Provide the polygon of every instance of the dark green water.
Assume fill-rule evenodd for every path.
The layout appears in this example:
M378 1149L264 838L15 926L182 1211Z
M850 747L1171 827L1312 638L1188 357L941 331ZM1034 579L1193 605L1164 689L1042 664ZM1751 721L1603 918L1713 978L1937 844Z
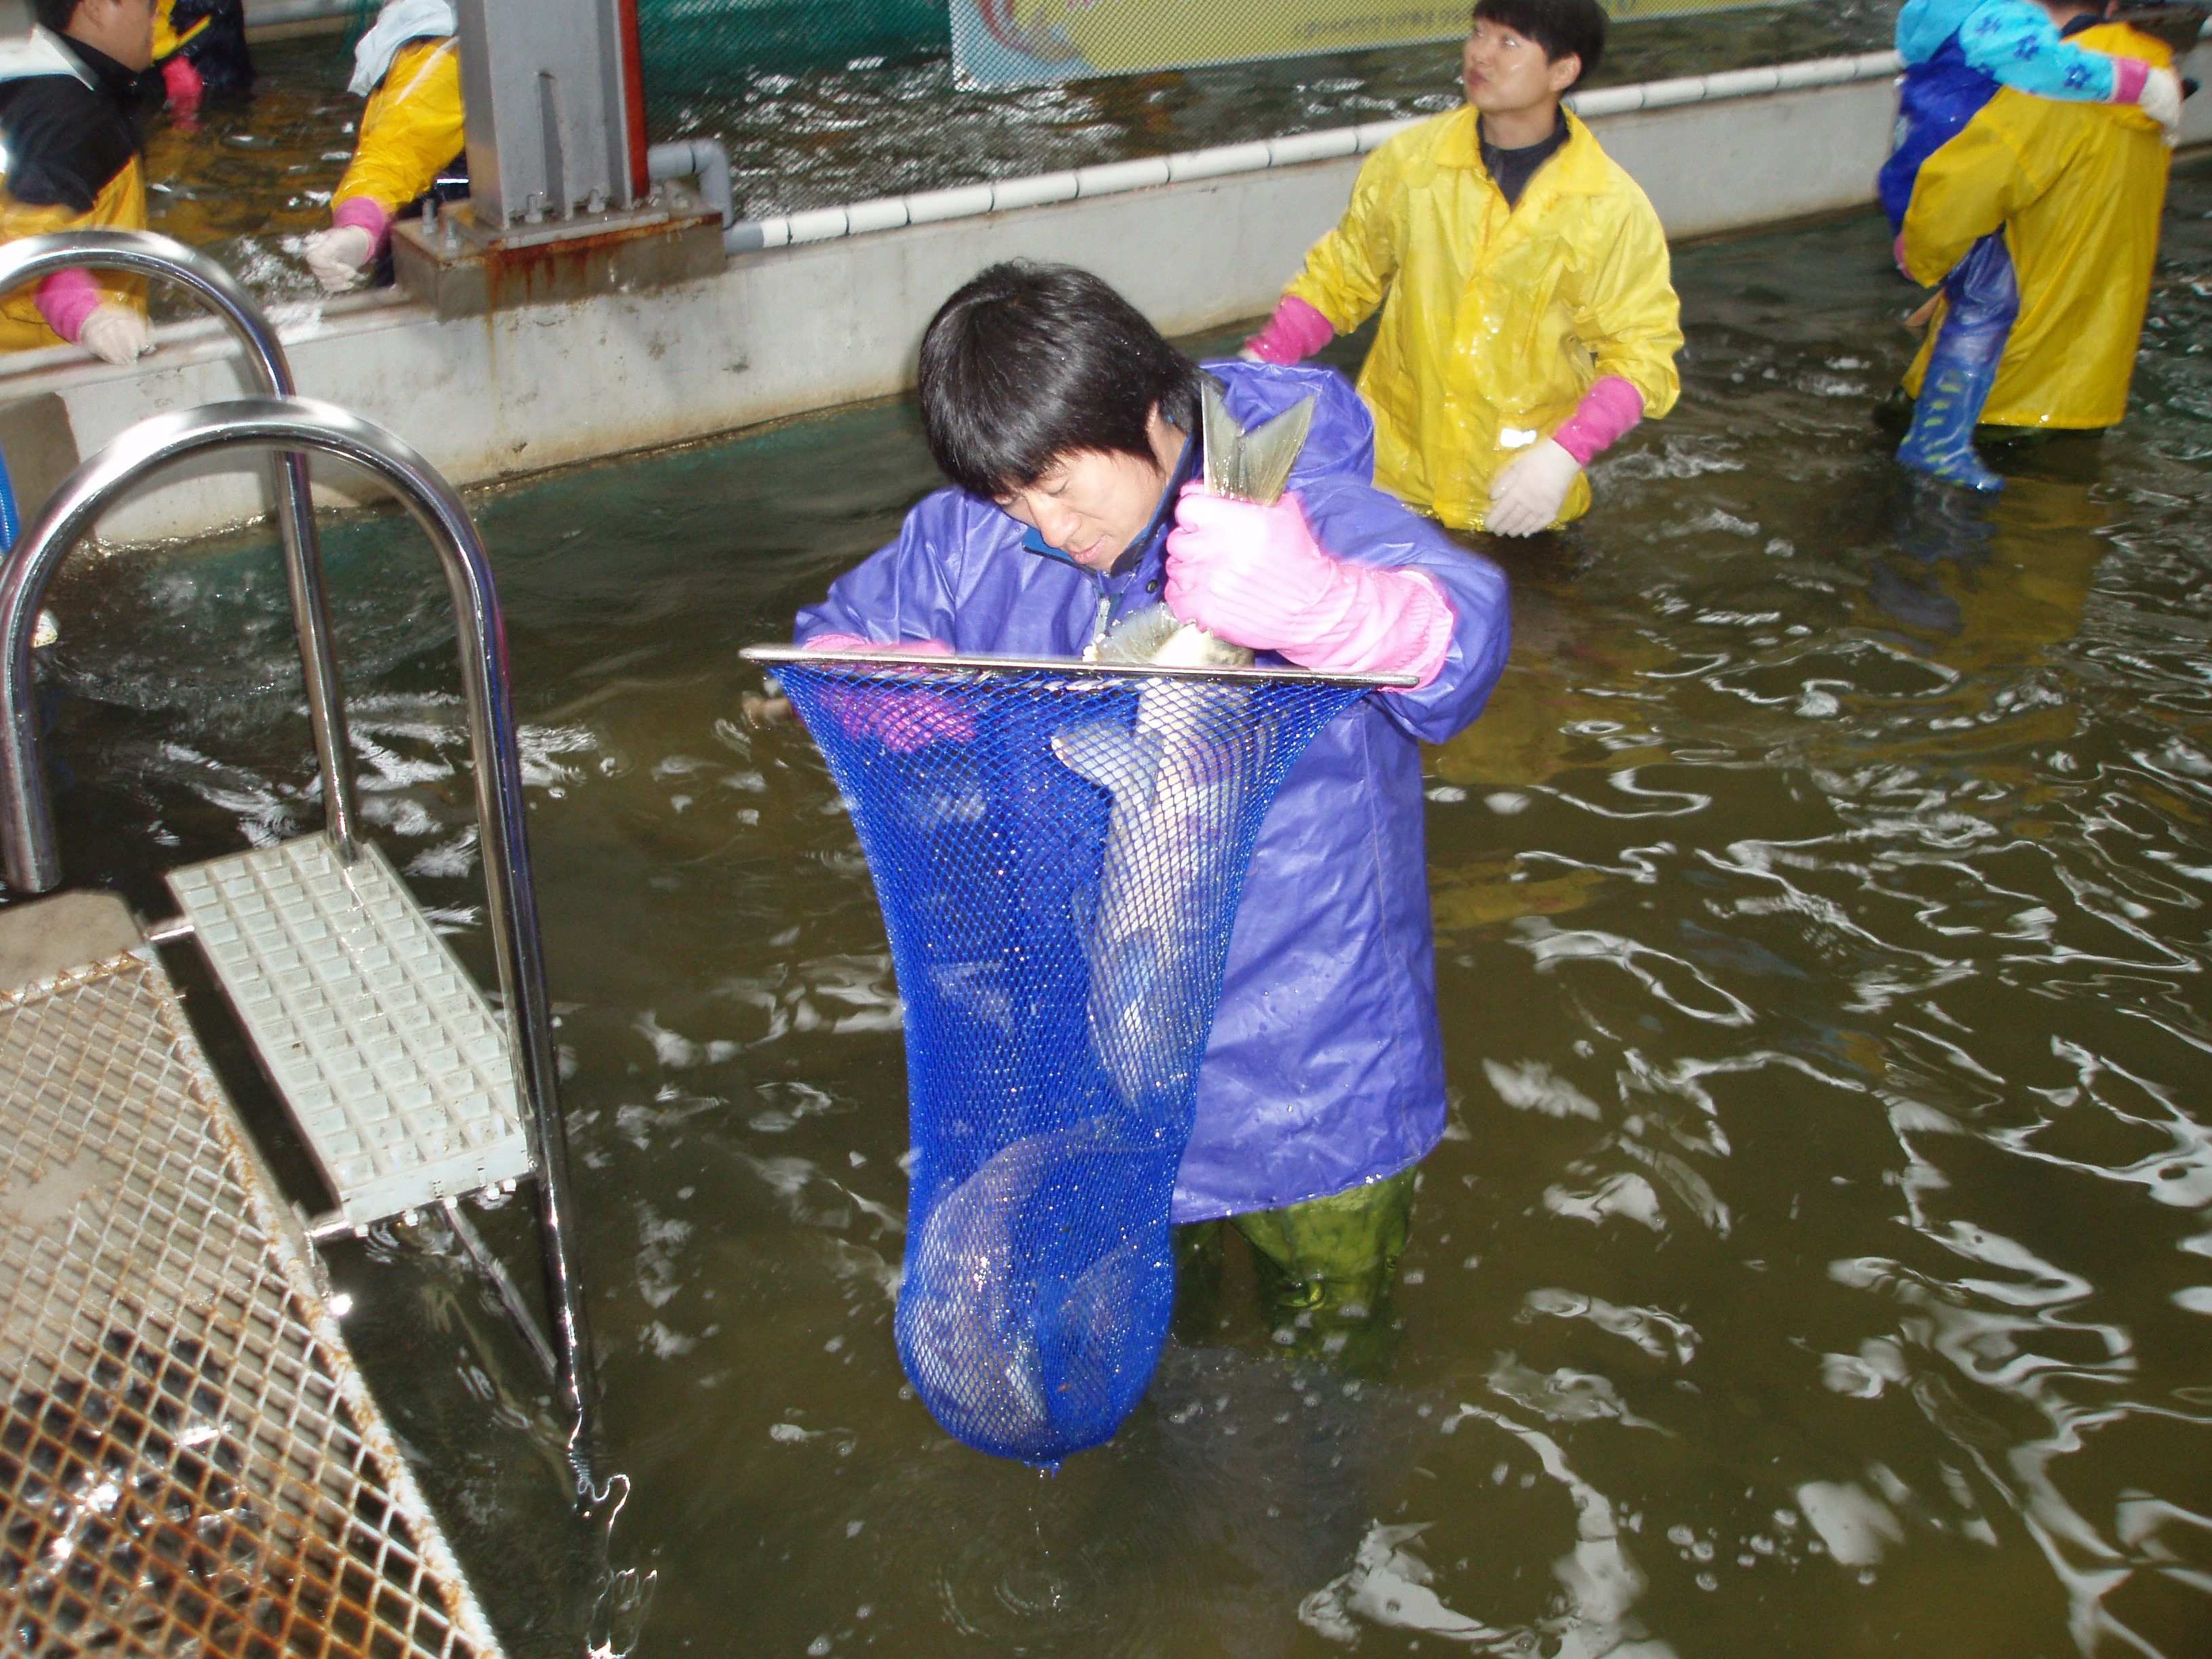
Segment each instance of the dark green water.
M1248 1301L1209 1347L1176 1350L1120 1438L1048 1480L951 1443L902 1390L889 1325L904 1202L902 1040L879 919L849 825L804 733L741 726L742 644L784 637L792 610L888 536L933 476L902 404L487 494L475 502L497 557L534 780L532 824L606 1394L608 1455L635 1481L611 1554L659 1577L650 1604L598 1627L638 1654L1311 1656L1433 1652L1451 1642L1377 1619L1453 1620L1474 1651L1557 1656L2201 1656L2212 1650L2212 176L2179 181L2130 420L2109 437L2012 456L2002 498L1946 512L1907 497L1868 416L1908 354L1882 228L1871 219L1695 248L1678 256L1689 337L1684 404L1600 464L1597 510L1564 545L1505 551L1517 599L1514 659L1483 721L1429 759L1431 863L1455 1128L1425 1165L1389 1370L1364 1382L1279 1364ZM154 898L149 869L312 824L312 778L274 559L243 541L76 568L59 592L58 800L70 876ZM575 1654L585 1638L591 1543L565 1527L538 1380L468 1271L426 1233L337 1249L356 1341L515 1653ZM428 551L381 519L329 535L365 784L381 841L485 966L449 635ZM519 1266L528 1249L514 1205L485 1222Z
M848 40L830 30L797 58L785 32L793 9L699 10L672 5L648 7L647 88L652 140L712 136L728 149L739 213L753 216L1442 111L1460 103L1460 46L1450 42L990 92L957 86L948 49L845 58ZM251 99L210 103L195 131L156 122L148 157L152 228L217 253L265 301L319 310L323 299L298 252L301 238L328 222L329 199L353 151L362 102L344 93L351 58L335 34L258 48L260 80ZM1886 48L1899 0L1802 0L1793 3L1626 24L1614 30L1593 87Z

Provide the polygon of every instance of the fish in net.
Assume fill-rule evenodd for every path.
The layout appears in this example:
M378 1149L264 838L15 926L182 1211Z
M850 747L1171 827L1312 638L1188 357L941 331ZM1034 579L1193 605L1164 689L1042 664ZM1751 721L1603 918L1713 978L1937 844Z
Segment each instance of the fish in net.
M1315 676L1228 670L1166 673L1104 665L915 665L914 659L776 653L775 670L846 796L880 899L903 1006L913 1160L908 1244L895 1327L906 1372L943 1427L975 1449L1043 1465L1103 1442L1142 1395L1165 1336L1174 1289L1168 1211L1250 853L1268 805L1312 737L1370 687ZM918 743L854 710L885 699L921 700L933 740Z

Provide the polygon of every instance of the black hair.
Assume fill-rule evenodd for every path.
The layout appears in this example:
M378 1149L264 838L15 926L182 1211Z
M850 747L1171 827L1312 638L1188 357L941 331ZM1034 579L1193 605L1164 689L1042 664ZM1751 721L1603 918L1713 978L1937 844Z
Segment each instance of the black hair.
M64 33L73 19L81 0L33 0L33 10L35 20L39 25L55 33Z
M925 438L939 467L959 489L986 499L1030 485L1060 458L1082 451L1154 458L1146 419L1157 404L1163 418L1188 433L1196 430L1199 370L1123 297L1097 276L1073 266L1015 260L988 266L945 300L925 331L920 354L919 396Z
M1488 21L1516 32L1541 46L1549 63L1571 54L1581 59L1575 86L1594 73L1603 56L1608 19L1597 0L1478 0L1471 14L1474 21Z

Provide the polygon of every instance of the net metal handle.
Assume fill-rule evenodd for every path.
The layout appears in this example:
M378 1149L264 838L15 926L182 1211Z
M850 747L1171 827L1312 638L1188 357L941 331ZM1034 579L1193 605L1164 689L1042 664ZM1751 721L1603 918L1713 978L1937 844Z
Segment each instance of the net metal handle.
M1373 689L1409 689L1419 684L1417 677L1405 674L1328 673L1297 668L1175 666L1157 665L1090 662L1076 659L975 653L922 656L899 651L835 652L787 646L756 646L741 650L743 659L759 665L787 664L837 665L917 671L965 670L984 672L1030 672L1043 671L1072 677L1118 679L1138 677L1244 683L1284 682L1340 685Z

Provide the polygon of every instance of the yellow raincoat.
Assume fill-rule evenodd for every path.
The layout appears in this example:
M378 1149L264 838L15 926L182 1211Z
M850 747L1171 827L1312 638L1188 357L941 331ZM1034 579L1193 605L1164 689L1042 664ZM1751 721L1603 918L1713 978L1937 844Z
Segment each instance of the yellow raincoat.
M1358 383L1377 426L1377 483L1454 527L1481 528L1492 479L1531 443L1564 425L1596 379L1619 375L1638 388L1648 418L1665 415L1680 395L1674 356L1683 343L1663 230L1645 195L1571 113L1568 140L1532 177L1511 208L1480 161L1476 111L1468 106L1395 137L1364 164L1344 219L1310 251L1304 270L1287 289L1346 333L1382 306L1380 330ZM1577 518L1590 504L1587 479L1576 478L1559 521Z
M1999 91L1958 134L1928 157L1918 175L1903 229L1903 258L1914 279L1930 285L1941 281L1980 236L2003 228L2017 276L2021 304L1982 421L2002 426L2098 428L2118 423L2124 416L2157 251L2170 155L2155 121L2132 106L2080 103L2035 97L2008 88ZM2102 24L2069 37L2076 45L2166 67L2172 57L2163 43L2121 24ZM1917 398L1938 328L1933 326L1904 384Z
M0 244L50 233L92 230L144 230L147 226L147 193L139 134L128 112L136 78L118 64L104 70L69 70L75 76L37 74L36 78L62 88L70 119L45 132L47 151L27 162L21 155L14 158L27 173L45 173L47 188L32 192L60 198L44 201L22 201L6 179L0 179ZM0 351L17 351L64 343L36 307L37 283L0 297ZM111 270L88 273L109 301L145 310L145 279ZM51 64L57 71L84 61L42 32L32 38L52 48ZM81 211L73 203L88 198L89 207Z
M399 50L362 114L356 151L333 197L333 205L356 197L372 198L392 215L428 190L443 167L463 151L464 124L460 69L456 40L450 38L412 42Z
M32 205L21 203L0 188L0 244L54 232L95 230L144 230L147 227L147 200L143 161L135 154L99 193L89 213L77 213L65 204ZM65 343L47 324L36 305L37 283L20 288L0 301L0 351L21 350ZM104 270L88 273L111 300L144 311L146 303L145 279Z

